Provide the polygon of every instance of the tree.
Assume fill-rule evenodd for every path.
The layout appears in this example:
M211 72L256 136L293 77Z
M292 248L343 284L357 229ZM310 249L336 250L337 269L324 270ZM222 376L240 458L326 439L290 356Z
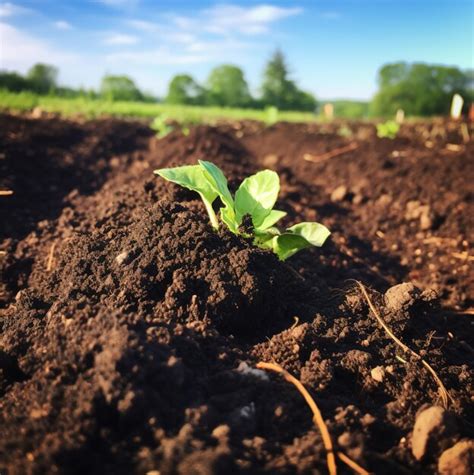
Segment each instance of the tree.
M464 72L455 67L451 67L418 63L409 64L402 62L385 65L381 68L378 74L379 91L372 100L370 108L372 115L381 116L389 116L395 114L397 109L403 109L407 115L425 116L448 114L453 94L458 92L466 99L472 98L472 86L469 72Z
M170 104L189 104L194 105L202 103L203 99L203 88L197 84L195 80L190 75L185 74L177 75L169 82L168 93L165 101Z
M31 87L31 83L22 76L16 72L0 71L0 88L4 88L9 90L13 92L19 92L25 90L29 90Z
M58 73L58 69L51 65L40 63L38 63L31 67L27 74L26 79L30 82L30 86L32 90L40 94L45 94L55 89L57 84L56 83Z
M135 84L133 80L127 76L121 76L107 75L102 78L100 91L102 96L113 101L140 101L142 98L142 94Z
M276 107L281 110L301 110L314 111L317 104L316 100L313 95L307 92L299 90L294 81L289 78L289 71L283 54L280 50L276 50L265 68L262 86L262 102L266 105L271 105Z
M315 98L311 93L297 89L294 94L295 94L294 98L292 102L292 107L296 110L303 111L314 112L317 106L317 102Z
M251 98L246 80L241 69L232 65L223 65L213 69L210 74L207 81L207 86L206 103L210 105L216 105L230 107L247 107L251 102Z

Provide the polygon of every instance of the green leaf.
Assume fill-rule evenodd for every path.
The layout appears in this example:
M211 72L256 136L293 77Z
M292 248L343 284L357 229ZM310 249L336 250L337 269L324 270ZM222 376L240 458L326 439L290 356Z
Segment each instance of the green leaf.
M168 117L165 115L160 115L162 116L157 116L154 120L150 125L151 128L157 132L157 136L158 138L162 138L169 134L169 133L173 131L173 127L172 126L168 124Z
M288 214L286 212L277 210L271 210L269 214L265 217L262 223L256 228L256 232L265 230L271 227Z
M273 249L272 241L274 237L280 235L280 231L275 227L271 227L263 231L259 231L255 230L255 235L254 244L260 247L265 248Z
M219 196L224 204L229 208L233 209L234 204L232 196L229 191L226 178L222 171L218 167L212 163L206 161L198 160L199 164L204 172L204 175L210 185Z
M310 244L314 246L321 247L324 243L331 233L325 226L319 223L315 222L303 222L290 227L286 231L300 236L306 239Z
M272 238L272 246L273 250L278 256L281 260L285 260L293 255L297 252L301 250L312 246L304 237L295 234L289 233L283 233L282 235L276 236Z
M235 219L235 214L232 208L225 207L220 209L220 213L222 221L226 224L230 231L234 233L234 234L238 234L238 229L239 225L237 223Z
M282 234L273 238L272 241L272 246L274 251L281 260L285 260L300 250L313 246L321 247L322 246L330 234L330 231L322 224L314 222L304 222L295 225L289 228Z
M251 215L253 224L255 228L259 228L270 213L277 199L280 187L278 174L270 170L264 170L244 179L236 193L235 200L235 205L236 221L240 224L243 216L247 214Z
M376 129L377 127L377 136L380 138L387 138L392 139L396 138L400 128L400 126L397 122L392 120L389 120L384 123L377 124Z
M204 175L212 189L218 194L225 207L220 210L222 220L233 233L237 234L239 223L235 220L234 201L228 187L226 178L222 171L217 166L210 162L199 160L199 164L203 171Z
M172 168L166 168L155 170L154 173L171 182L175 183L198 193L203 201L210 218L211 223L214 228L218 230L218 221L212 206L212 204L219 194L213 189L204 175L202 168L198 165L190 165L188 166L184 166Z
M278 109L274 106L269 106L265 108L265 122L267 126L270 126L274 124L278 121Z

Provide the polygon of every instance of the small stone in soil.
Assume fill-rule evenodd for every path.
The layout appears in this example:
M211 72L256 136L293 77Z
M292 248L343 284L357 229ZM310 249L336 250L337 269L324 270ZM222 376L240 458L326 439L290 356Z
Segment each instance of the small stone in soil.
M126 251L123 252L117 255L115 259L118 264L121 265L124 263L126 263L127 258L128 260L129 253Z
M444 451L441 455L438 462L438 470L440 475L471 475L474 471L474 440L464 440L457 443L452 447Z
M406 311L415 304L416 300L420 297L421 291L413 283L401 283L390 288L386 291L384 298L387 309L393 311L393 312Z
M439 406L431 406L419 413L416 419L412 436L412 453L417 460L421 460L428 452L433 453L433 450L441 446L444 439L454 434L456 428L456 424L453 416Z
M377 366L371 370L371 375L374 380L378 382L382 382L384 378L385 374L385 369L381 366Z
M331 196L331 201L335 202L339 202L344 200L348 192L347 187L343 185L340 185L332 191Z

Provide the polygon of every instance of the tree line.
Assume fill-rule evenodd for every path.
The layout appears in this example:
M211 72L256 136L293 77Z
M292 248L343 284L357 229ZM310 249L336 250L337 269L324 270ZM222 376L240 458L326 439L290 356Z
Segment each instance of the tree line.
M301 90L289 76L289 72L283 53L277 50L268 62L264 71L260 97L253 97L241 68L228 64L215 67L210 73L204 84L200 84L189 74L177 75L170 80L167 94L161 101L169 104L251 108L264 108L268 106L274 106L281 110L310 111L315 112L317 104L315 97L308 92ZM156 102L161 100L140 90L129 76L121 75L107 75L102 77L99 91L62 87L57 84L58 71L56 67L45 64L36 64L23 76L14 72L0 72L0 87L16 92L31 91L40 94L50 94L65 97L78 97L101 98L113 101L135 101Z
M163 102L175 105L189 105L252 108L262 108L273 106L280 110L310 111L315 112L318 104L314 96L308 92L301 90L290 76L286 60L282 52L278 49L270 58L265 67L258 97L252 96L243 71L239 67L229 64L217 66L212 70L204 83L200 84L189 74L178 74L171 79L166 96L161 100L139 89L130 77L122 75L106 75L102 78L99 90L75 89L58 85L57 81L58 71L56 67L45 64L36 64L23 76L14 72L0 72L0 87L14 92L31 91L40 94L50 94L65 97L85 97L95 99L100 98L112 101L122 101ZM385 65L378 72L378 91L370 103L358 101L335 101L335 115L353 117L368 116L392 116L399 109L403 109L407 115L418 116L443 115L449 113L450 101L454 93L459 93L465 98L466 108L474 99L474 78L472 70L464 71L455 67L415 63L398 62Z

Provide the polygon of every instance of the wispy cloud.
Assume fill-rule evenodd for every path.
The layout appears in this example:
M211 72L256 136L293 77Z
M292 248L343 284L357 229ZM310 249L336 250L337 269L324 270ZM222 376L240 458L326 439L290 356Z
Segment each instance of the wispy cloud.
M104 4L104 5L116 8L129 8L138 6L139 0L98 0L98 2Z
M203 62L207 59L207 55L195 54L189 53L179 54L166 47L163 47L146 51L133 51L114 53L106 56L106 61L109 63L123 63L134 64L157 65L189 65Z
M25 14L31 13L34 11L33 10L13 3L8 2L0 4L0 17L3 18L8 17Z
M2 67L14 70L25 71L33 64L39 62L45 62L49 64L62 65L71 65L78 61L77 55L66 52L47 42L22 31L9 24L0 22L0 37L9 39L2 43Z
M111 33L104 38L103 43L109 45L122 45L120 46L129 45L133 45L139 43L140 39L136 36L127 34L119 33Z
M341 14L339 12L335 11L326 11L319 14L319 15L322 19L331 20L336 20L340 18L341 18Z
M60 30L71 30L73 29L72 25L68 22L64 20L58 20L53 23L56 28Z
M131 27L137 30L144 32L151 32L151 33L160 31L160 26L159 26L155 23L149 21L136 19L126 20L126 24Z
M174 23L180 28L184 29L197 28L214 34L227 35L235 33L249 35L263 34L269 32L271 25L280 20L302 13L302 9L298 7L290 7L288 8L265 4L258 5L251 7L245 7L229 4L222 4L201 11L198 19L180 16L174 17Z

